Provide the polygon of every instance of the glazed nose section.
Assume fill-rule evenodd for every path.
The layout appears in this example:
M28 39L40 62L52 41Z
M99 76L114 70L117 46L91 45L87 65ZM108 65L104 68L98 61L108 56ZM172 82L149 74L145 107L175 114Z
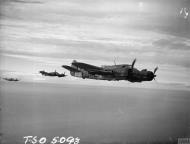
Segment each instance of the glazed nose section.
M156 75L154 75L154 73L150 71L148 71L147 77L149 81L153 80Z

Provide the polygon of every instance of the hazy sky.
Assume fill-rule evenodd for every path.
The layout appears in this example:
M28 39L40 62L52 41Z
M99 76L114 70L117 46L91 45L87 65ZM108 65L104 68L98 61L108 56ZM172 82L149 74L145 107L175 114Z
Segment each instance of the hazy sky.
M153 82L147 82L140 85L147 86L159 84L186 87L190 87L190 55L190 16L186 19L180 14L180 10L185 7L190 10L190 1L186 0L95 0L4 0L0 0L0 65L1 75L6 76L19 77L24 81L39 81L65 83L64 82L93 84L114 85L134 85L127 82L110 82L78 79L70 76L64 79L43 77L38 74L38 70L43 70L52 71L56 70L61 73L65 71L60 65L71 63L73 59L97 65L113 64L114 57L117 63L131 63L135 57L137 60L135 67L142 69L146 68L153 70L156 66L160 67L157 73L157 83Z

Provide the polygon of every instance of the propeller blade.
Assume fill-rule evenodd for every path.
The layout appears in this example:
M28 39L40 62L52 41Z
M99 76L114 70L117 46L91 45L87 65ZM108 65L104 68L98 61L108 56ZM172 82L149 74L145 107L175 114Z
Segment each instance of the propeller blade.
M154 78L154 82L158 83L155 77Z
M155 68L153 73L155 74L158 69L158 67Z
M132 63L132 70L136 61L136 57Z

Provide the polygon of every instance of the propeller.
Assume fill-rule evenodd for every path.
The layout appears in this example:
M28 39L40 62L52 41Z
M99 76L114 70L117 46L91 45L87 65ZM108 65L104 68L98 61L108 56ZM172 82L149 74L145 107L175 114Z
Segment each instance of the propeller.
M155 74L158 69L158 68L157 66L154 70L153 75L154 73L154 81L156 76Z
M158 68L157 66L154 70L154 75L158 69Z
M135 61L136 63L136 58L135 58L132 63L132 67L131 65L132 69L134 68Z
M136 61L136 58L135 58L132 63L131 67L128 71L128 76L131 80L133 77L133 71L134 65Z

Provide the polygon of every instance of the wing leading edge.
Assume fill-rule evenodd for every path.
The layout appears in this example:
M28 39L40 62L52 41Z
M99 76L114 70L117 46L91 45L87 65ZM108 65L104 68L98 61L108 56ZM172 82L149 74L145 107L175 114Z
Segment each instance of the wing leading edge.
M62 67L70 71L75 72L81 72L75 68L65 65L62 65Z

